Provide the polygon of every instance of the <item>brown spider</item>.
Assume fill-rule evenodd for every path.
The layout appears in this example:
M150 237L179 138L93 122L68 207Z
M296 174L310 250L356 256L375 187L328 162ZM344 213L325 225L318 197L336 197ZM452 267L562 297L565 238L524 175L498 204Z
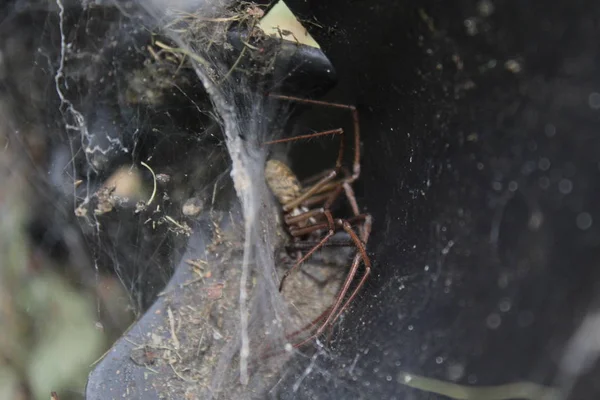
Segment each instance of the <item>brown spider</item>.
M330 135L340 135L339 151L335 166L307 179L303 186L292 171L285 163L272 159L266 161L265 176L267 184L282 207L286 231L296 240L287 248L300 251L307 250L284 275L281 280L279 290L282 291L286 278L297 269L318 250L325 246L334 234L342 230L346 232L350 240L344 246L354 246L356 250L350 269L333 304L307 326L289 335L293 337L311 328L317 327L309 337L294 345L297 348L321 335L326 328L332 325L347 308L364 284L370 273L371 263L365 249L371 230L372 217L368 214L361 214L351 185L360 176L360 135L357 109L353 106L287 96L271 94L273 98L288 101L348 110L352 113L354 128L354 153L352 174L343 166L344 146L344 133L342 129L337 129L266 142L265 144L282 143ZM332 214L331 207L343 191L354 215L350 218L337 218ZM361 261L364 265L365 272L348 297L348 293L355 277ZM313 235L323 236L313 241ZM358 234L354 231L353 226L358 226Z

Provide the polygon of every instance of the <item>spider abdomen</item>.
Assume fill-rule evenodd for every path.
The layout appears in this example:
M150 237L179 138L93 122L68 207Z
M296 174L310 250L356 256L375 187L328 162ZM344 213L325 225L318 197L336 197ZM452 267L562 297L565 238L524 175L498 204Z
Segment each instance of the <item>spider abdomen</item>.
M265 176L266 182L274 196L275 196L281 205L285 205L300 196L302 191L302 187L296 176L286 164L280 161L271 159L267 161L265 168Z

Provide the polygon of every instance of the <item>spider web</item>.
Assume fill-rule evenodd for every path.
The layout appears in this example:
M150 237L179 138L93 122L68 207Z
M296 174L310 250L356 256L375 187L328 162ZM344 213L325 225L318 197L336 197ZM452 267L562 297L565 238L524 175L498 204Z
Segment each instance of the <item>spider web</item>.
M243 219L239 265L224 267L240 269L234 281L227 284L238 288L236 311L230 317L235 328L217 363L210 383L212 391L226 390L229 396L247 396L246 391L266 385L259 374L251 380L251 362L267 352L282 353L288 357L286 333L294 326L286 304L277 289L278 281L274 259L274 249L281 235L276 219L277 212L264 181L265 148L261 145L273 131L272 118L275 108L261 93L261 88L270 88L275 83L252 81L243 77L231 78L237 61L225 39L231 20L251 20L255 6L249 3L240 6L233 2L165 2L115 3L114 7L71 7L59 0L56 4L59 46L53 79L61 121L56 128L67 136L68 148L62 153L70 156L64 169L58 172L66 192L71 186L74 212L88 242L97 278L107 270L113 270L129 293L131 306L138 317L148 308L168 282L192 232L184 209L191 199L203 214L217 215L240 213ZM244 390L232 395L239 382ZM98 312L104 312L99 300Z

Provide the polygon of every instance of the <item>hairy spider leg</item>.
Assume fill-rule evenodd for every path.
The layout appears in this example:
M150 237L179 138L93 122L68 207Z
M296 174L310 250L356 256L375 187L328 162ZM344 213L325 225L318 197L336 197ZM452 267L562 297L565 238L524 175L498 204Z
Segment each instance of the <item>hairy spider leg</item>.
M323 212L326 217L328 222L327 225L329 229L328 233L317 244L295 263L293 267L286 271L282 278L280 282L279 291L282 292L284 283L287 277L297 269L303 263L310 257L329 240L329 238L335 234L335 227L334 223L333 218L329 210L324 210Z
M335 130L330 130L311 134L301 135L290 138L279 139L265 142L266 145L288 142L302 140L329 135L340 135L340 146L335 169L326 171L321 179L311 187L310 187L295 199L281 206L285 212L288 212L299 206L303 202L317 193L321 192L323 187L326 185L338 175L342 167L341 164L343 160L344 140L343 129L333 129Z
M318 192L322 192L322 188L335 178L342 168L344 149L344 135L343 129L335 129L331 130L270 141L263 143L267 145L302 140L329 135L340 135L340 144L335 169L327 171L322 176L313 186L309 188L301 195L289 202L281 206L286 213L298 207L302 202L311 197ZM282 290L285 279L320 248L335 233L333 222L333 218L328 210L334 198L325 203L330 205L318 210L313 210L303 214L295 218L295 222L290 222L289 219L294 217L285 216L285 222L289 226L293 223L298 223L308 219L316 215L324 215L328 218L330 231L319 243L306 254L302 256L298 253L298 258L293 267L284 274L281 281L279 290ZM326 209L329 215L325 214ZM291 236L298 237L296 234Z
M349 306L359 292L362 287L365 283L367 279L370 274L371 269L370 260L369 261L368 267L365 263L365 272L361 279L346 302L344 304L333 318L330 323L333 324ZM362 236L362 242L366 245L371 232L372 222L371 216L367 214L367 218L365 220L363 225L364 229ZM363 255L368 259L364 246L360 250Z
M344 229L352 239L352 242L345 244L360 248L355 256L352 265L351 270L347 277L343 287L336 297L336 302L325 310L313 320L301 328L287 335L287 339L291 339L310 329L321 321L325 320L314 333L300 342L293 344L293 348L299 348L321 335L328 326L332 326L335 322L348 307L354 299L366 281L370 273L371 267L370 260L363 245L360 245L360 240L353 231L350 225L361 221L366 226L361 239L363 243L367 242L370 234L372 219L370 215L366 214L362 214L350 219L346 221L339 220L335 222L342 223ZM365 266L365 273L357 285L348 299L340 308L340 306L356 274L361 258ZM273 352L275 353L265 355L264 359L281 353L279 352Z
M349 247L358 247L355 240L352 236L344 226L346 224L350 226L361 223L370 225L364 230L370 234L371 216L367 214L362 214L347 220L336 220L336 228L341 228L347 232L351 238L350 242L342 243L335 243L334 245ZM292 338L300 333L307 331L321 320L329 316L335 312L334 306L339 302L340 296L342 300L347 292L348 288L341 290L336 297L336 303L328 308L320 315L308 324L291 334L287 335L288 338ZM322 324L322 328L333 323L354 298L366 280L363 276L357 287L353 292L350 298L344 304L340 311L330 323ZM357 259L360 261L360 257L364 255L368 261L365 265L368 265L370 271L370 261L365 253L361 253L360 248L353 260L353 266ZM348 287L356 274L356 269L352 274L352 268L346 280ZM311 336L306 340L293 347L299 347L303 344L322 333L322 331ZM315 225L315 229L321 229L324 227ZM307 247L315 246L311 242ZM296 245L304 245L304 243L299 243ZM362 237L368 239L368 235ZM328 246L325 244L320 247Z
M327 201L323 207L326 208L330 207L339 195L339 191L344 190L347 199L351 207L354 216L360 215L360 212L353 189L350 183L344 180L342 180L335 182L331 182L323 187L320 191L311 198L307 199L304 203L301 203L302 206L310 207L323 201ZM359 225L359 232L362 237L364 228L365 227ZM325 190L333 190L335 194L330 194Z
M305 227L301 228L297 228L291 229L292 236L303 236L319 230L323 230L328 228L328 223L318 223ZM336 219L336 226L339 228L343 228L342 222L346 221L352 225L353 224L358 221L364 221L367 217L371 218L369 214L361 214L345 220L341 219Z
M308 134L295 136L290 138L285 138L264 142L266 145L282 143L303 140L311 139L317 137L331 135L340 135L341 139L340 144L340 148L338 153L338 157L336 161L336 169L340 169L342 165L343 157L344 144L343 135L344 131L340 128L324 131ZM324 172L323 175L327 175Z
M308 199L303 203L301 205L309 207L319 203L325 200L327 201L323 207L324 208L329 208L337 198L342 190L344 190L345 195L351 207L354 216L361 215L353 188L348 182L345 181L333 182L338 185L333 189L333 194L327 193L327 192L318 194ZM360 226L359 228L359 232L362 238L364 227Z
M360 133L358 112L355 106L316 100L305 99L291 96L276 94L269 94L270 97L277 99L306 104L310 104L333 108L344 109L350 110L352 114L354 134L354 149L353 174L346 180L350 183L358 179L360 172L360 160L361 156L360 151Z
M371 268L371 264L362 241L354 231L348 221L343 221L343 229L349 234L358 250L353 260L351 268L341 289L336 298L335 302L328 310L327 316L314 333L300 342L293 345L296 349L300 347L321 335L325 329L333 323L347 308L364 284L370 274ZM347 301L343 301L353 281L362 259L365 271L363 276ZM367 239L371 229L366 227L363 239ZM365 224L370 223L370 216L366 216Z
M292 225L296 225L316 216L322 215L324 210L328 210L336 199L338 198L340 193L341 193L342 187L338 185L334 190L327 194L327 196L322 198L325 202L322 207L315 209L310 210L300 214L293 216L288 215L284 217L284 221L293 229Z

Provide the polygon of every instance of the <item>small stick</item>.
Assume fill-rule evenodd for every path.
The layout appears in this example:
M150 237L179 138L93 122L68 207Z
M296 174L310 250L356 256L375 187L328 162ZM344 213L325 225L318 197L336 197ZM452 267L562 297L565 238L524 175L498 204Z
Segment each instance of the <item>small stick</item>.
M153 177L153 191L150 198L147 203L147 205L150 205L152 202L155 196L157 189L157 182L155 173L149 165L142 161L141 164L148 169L151 173Z
M167 309L171 335L174 347L177 351L180 347L180 343L177 337L175 330L175 322L173 313L171 308L169 306Z

